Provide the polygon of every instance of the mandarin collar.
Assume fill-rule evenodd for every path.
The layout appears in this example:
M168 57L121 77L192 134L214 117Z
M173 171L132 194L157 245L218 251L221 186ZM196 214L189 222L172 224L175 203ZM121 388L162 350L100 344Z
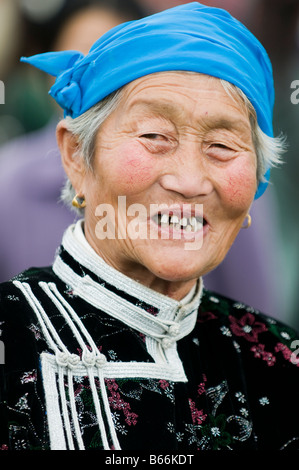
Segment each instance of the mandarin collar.
M170 344L190 333L193 329L197 319L197 314L203 291L203 283L201 278L198 280L194 294L186 297L182 301L178 301L155 291L143 285L127 276L106 263L91 247L84 236L82 220L67 228L53 265L53 270L58 277L70 287L74 294L82 298L96 307L121 321L140 332L164 341L164 345Z

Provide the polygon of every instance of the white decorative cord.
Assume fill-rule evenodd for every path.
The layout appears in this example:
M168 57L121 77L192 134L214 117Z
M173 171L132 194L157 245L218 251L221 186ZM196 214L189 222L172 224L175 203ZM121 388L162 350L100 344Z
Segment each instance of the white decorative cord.
M98 369L98 374L100 382L100 388L101 386L103 400L105 412L108 422L111 434L112 441L114 446L114 450L121 450L121 448L118 439L113 421L106 389L103 372L101 369Z
M102 425L103 421L98 395L94 386L94 380L93 367L97 367L100 383L100 388L110 432L112 439L113 445L116 450L120 450L119 442L116 434L115 427L113 422L104 380L103 372L101 369L106 363L106 357L99 352L93 340L78 315L60 293L54 283L39 283L42 288L50 297L61 312L71 328L74 332L78 340L81 344L82 350L82 362L87 368L89 374L89 378L91 383L94 400L104 446L106 450L110 448L106 436L104 428ZM87 348L74 324L68 316L67 312L62 308L61 303L65 307L72 318L77 324L88 342L92 351L90 352ZM57 297L53 298L53 293ZM59 301L57 304L57 298Z
M67 441L68 441L68 446L70 450L74 450L74 446L70 422L69 415L67 407L67 402L64 383L64 368L60 367L59 366L58 373L58 381L61 400L61 402L63 417L65 425Z
M81 429L80 428L78 416L75 401L75 397L73 385L73 376L72 372L70 368L68 368L68 379L69 393L71 409L75 431L77 441L79 449L79 450L83 450L85 449L82 437Z
M77 354L71 354L63 343L45 311L27 283L23 283L19 281L14 281L15 286L20 289L36 315L48 344L55 353L56 361L58 368L58 384L60 395L63 418L65 426L68 447L71 451L75 448L73 440L70 421L67 406L67 402L64 382L65 370L67 370L72 420L74 424L76 437L79 449L83 450L84 448L75 402L75 398L73 386L73 375L72 371L80 362L85 366L88 374L99 427L103 444L105 451L110 449L105 427L98 393L95 383L94 367L98 368L98 372L100 383L100 389L106 416L113 445L116 450L121 450L113 422L105 385L103 371L100 369L106 364L106 357L99 352L91 337L76 313L61 295L54 283L48 284L40 281L39 285L50 298L58 309L69 326L82 349L82 360ZM91 352L87 347L79 331L70 317L71 315L88 341Z
M18 281L14 281L15 286L20 289L36 315L48 344L55 353L56 360L58 367L58 385L60 393L61 403L66 432L66 436L68 441L68 445L70 449L74 448L67 408L67 402L65 394L65 389L63 381L64 379L64 368L68 366L75 355L71 355L60 338L40 303L35 296L30 288L29 284ZM61 349L57 346L57 342L60 347Z
M35 313L40 324L43 332L48 344L52 348L55 353L61 354L61 352L57 345L58 343L64 354L68 355L70 354L69 352L60 338L41 305L36 298L33 293L28 283L22 283L19 281L13 281L14 285L21 290L23 294ZM53 338L55 338L57 344L55 342Z

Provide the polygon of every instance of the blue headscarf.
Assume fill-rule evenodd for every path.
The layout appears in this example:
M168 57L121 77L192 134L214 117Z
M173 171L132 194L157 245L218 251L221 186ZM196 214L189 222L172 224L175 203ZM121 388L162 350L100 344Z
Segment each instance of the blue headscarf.
M246 27L224 10L206 6L195 2L175 7L141 19L124 23L113 28L96 41L86 56L77 51L50 52L20 59L56 77L56 81L49 93L64 110L65 114L74 118L80 115L114 91L134 80L152 73L164 71L193 71L224 79L240 88L248 98L255 109L259 126L267 136L273 136L272 120L274 99L274 90L271 64L267 54L260 42L250 33ZM259 197L266 188L270 173L269 168L265 175L266 182L260 183L255 198Z

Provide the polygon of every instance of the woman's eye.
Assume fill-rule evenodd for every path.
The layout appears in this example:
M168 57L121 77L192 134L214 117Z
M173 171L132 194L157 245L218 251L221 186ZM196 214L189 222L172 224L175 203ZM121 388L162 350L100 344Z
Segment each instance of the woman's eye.
M223 160L231 158L235 155L235 150L230 147L224 144L220 143L213 143L208 146L207 150L206 150L208 155L214 158L223 159Z
M157 140L162 139L160 140L165 140L165 137L163 135L155 133L146 133L148 134L144 134L140 137L152 140Z
M210 148L219 149L227 150L231 150L230 148L223 144L219 143L214 143L216 144L212 144L210 147Z
M157 154L165 154L172 150L173 146L173 140L165 135L164 135L157 133L145 133L140 136L140 139L143 144L149 152Z

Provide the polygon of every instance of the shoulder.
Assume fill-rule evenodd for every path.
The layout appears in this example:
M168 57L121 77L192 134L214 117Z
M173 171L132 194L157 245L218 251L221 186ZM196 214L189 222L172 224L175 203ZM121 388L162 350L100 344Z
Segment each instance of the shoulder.
M209 394L216 391L220 384L225 386L225 392L233 405L234 413L227 419L227 423L233 419L241 424L247 416L252 426L252 435L257 445L257 449L269 449L298 448L298 428L299 410L297 385L299 380L299 338L298 333L281 321L264 314L245 304L209 291L204 291L201 302L196 329L197 348L201 347L200 353L201 359L207 371L207 377L211 386L206 390ZM225 413L224 400L221 408Z
M0 284L0 340L5 346L5 364L6 370L16 370L18 367L18 361L25 361L37 360L37 350L42 351L47 349L47 340L43 333L43 323L42 319L45 311L48 316L57 315L57 310L47 294L43 289L43 285L62 285L62 289L65 290L65 284L56 276L51 267L47 268L32 268L21 273L9 281Z
M225 337L234 341L234 344L243 351L246 350L254 357L267 362L267 365L276 365L281 362L299 366L299 335L297 331L280 320L265 314L245 304L207 290L204 290L202 300L200 307L198 320L199 324L208 323L214 323L220 334Z
M28 269L21 272L7 281L0 283L0 301L3 300L3 296L10 291L14 289L14 286L18 284L18 282L27 283L31 285L35 285L34 284L44 280L50 282L55 276L54 271L53 273L52 267L32 267Z
M56 278L56 277L51 267L46 267L44 268L31 268L22 272L8 281L0 283L0 322L5 320L7 321L11 318L17 319L15 318L18 313L24 317L25 317L29 306L28 299L24 294L26 288L33 292L38 288L39 282L43 281L48 282L53 282Z

